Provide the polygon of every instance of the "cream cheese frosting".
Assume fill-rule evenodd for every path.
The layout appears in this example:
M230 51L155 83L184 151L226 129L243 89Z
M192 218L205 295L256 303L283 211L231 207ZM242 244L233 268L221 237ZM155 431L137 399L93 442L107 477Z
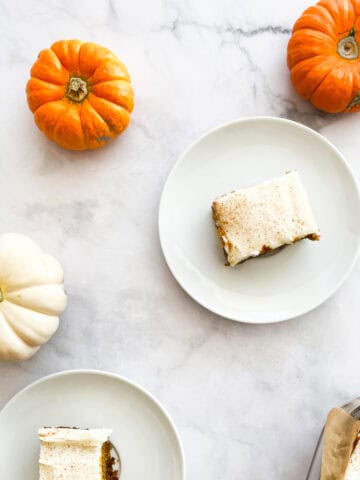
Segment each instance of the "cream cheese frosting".
M351 455L350 460L345 473L344 480L360 480L360 438L358 434L356 441L355 447Z
M234 191L215 200L212 205L216 224L230 266L233 266L247 259L275 249L306 237L319 238L319 230L305 190L297 172L293 171L280 177L249 188Z
M67 428L42 428L39 430L40 450L40 457L39 461L40 471L40 475L39 480L102 480L102 448L104 443L107 442L112 431L108 429L98 429L86 430Z

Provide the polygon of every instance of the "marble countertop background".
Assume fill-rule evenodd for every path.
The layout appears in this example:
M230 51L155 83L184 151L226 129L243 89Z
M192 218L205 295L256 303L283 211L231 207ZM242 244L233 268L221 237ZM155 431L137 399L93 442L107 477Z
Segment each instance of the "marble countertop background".
M159 196L169 171L183 149L201 134L223 122L244 116L273 115L297 120L321 132L345 154L359 179L360 173L360 114L333 116L320 113L297 97L290 84L286 63L286 47L292 25L310 0L195 0L42 0L0 0L1 146L0 205L1 231L18 231L30 235L64 264L69 305L57 334L32 360L18 364L0 364L0 407L21 388L40 377L63 369L92 368L108 370L127 376L152 391L171 413L182 437L186 453L189 479L228 480L304 480L326 412L360 394L359 353L360 323L360 263L338 293L318 309L298 319L276 325L252 326L228 321L206 311L187 296L172 277L160 251L157 226ZM69 153L46 140L34 124L26 105L25 86L29 70L39 51L57 39L76 37L97 42L112 48L128 66L136 89L136 105L130 129L119 139L101 152Z

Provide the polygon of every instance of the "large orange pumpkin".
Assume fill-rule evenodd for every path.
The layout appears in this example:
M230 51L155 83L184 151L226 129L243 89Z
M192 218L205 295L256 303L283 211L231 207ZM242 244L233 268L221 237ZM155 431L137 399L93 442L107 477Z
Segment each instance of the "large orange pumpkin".
M359 55L360 33L360 0L322 0L306 10L294 25L293 32L288 45L288 66L291 72L291 80L297 91L304 98L310 100L315 107L330 113L360 111L360 60Z
M34 115L35 122L48 138L56 142L64 148L75 150L95 149L104 146L112 139L118 135L128 126L134 103L134 97L129 75L125 66L111 51L94 43L84 43L79 40L63 40L55 43L49 48L41 51L31 70L31 77L27 84L26 92L29 106Z

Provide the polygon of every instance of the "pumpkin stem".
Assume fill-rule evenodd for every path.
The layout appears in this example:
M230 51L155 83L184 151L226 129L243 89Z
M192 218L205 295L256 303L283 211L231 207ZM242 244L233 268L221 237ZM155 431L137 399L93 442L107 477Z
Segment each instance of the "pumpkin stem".
M88 86L87 82L83 79L79 77L73 76L72 78L71 76L67 87L67 91L66 95L70 100L75 102L80 103L85 99L88 94Z
M337 52L339 56L345 59L352 60L358 58L359 54L359 47L357 42L354 37L355 33L354 27L347 37L340 39L337 45Z

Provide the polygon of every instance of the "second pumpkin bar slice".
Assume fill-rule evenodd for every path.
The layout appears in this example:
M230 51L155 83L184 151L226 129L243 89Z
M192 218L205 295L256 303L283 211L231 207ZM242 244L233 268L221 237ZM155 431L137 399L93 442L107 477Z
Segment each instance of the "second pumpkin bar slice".
M304 188L297 172L293 171L275 179L267 181L249 188L234 191L215 200L212 205L213 215L217 228L219 237L225 253L227 265L234 266L252 257L256 257L303 239L320 240L319 230Z

